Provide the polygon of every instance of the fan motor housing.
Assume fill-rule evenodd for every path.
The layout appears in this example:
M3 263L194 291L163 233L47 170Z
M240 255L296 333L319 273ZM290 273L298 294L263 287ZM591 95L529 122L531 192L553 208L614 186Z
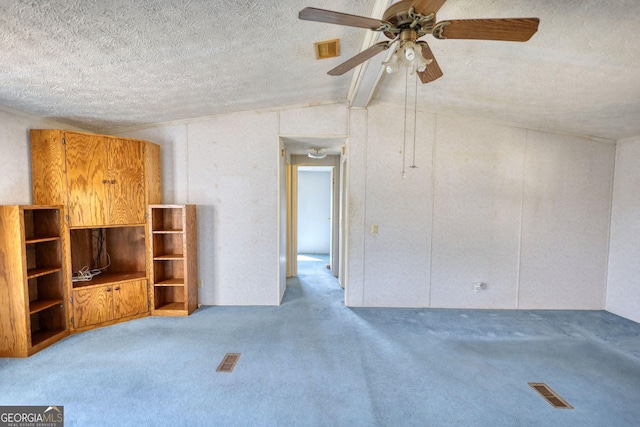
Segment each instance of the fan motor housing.
M390 39L394 39L398 34L403 32L402 30L410 28L415 19L409 13L412 7L412 0L404 0L390 6L384 13L382 20L391 24L391 29L383 32ZM417 23L413 29L416 31L418 38L426 34L430 33L435 22L435 12L428 17L428 18Z

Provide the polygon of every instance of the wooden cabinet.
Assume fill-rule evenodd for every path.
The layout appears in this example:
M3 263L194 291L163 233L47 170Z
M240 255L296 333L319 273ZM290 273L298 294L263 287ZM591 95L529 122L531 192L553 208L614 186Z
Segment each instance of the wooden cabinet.
M78 288L73 290L73 310L74 328L79 329L120 320L120 319L148 312L148 305L147 284L146 280L137 280L128 282L121 282L114 284Z
M132 140L128 141L95 135L67 133L64 138L65 143L70 225L77 226L116 225L145 223L144 165L144 142Z
M125 226L105 228L83 228L70 230L71 243L72 285L72 304L73 308L72 331L81 330L91 326L101 326L148 315L149 311L149 300L147 287L145 231L145 226Z
M67 336L69 332L67 318L67 274L69 270L68 246L63 229L63 206L0 206L0 356L26 357Z
M60 130L30 130L33 196L35 204L63 204L67 209L69 227L88 227L145 224L146 205L161 202L160 154L158 145L144 141Z
M73 314L69 316L72 332L149 315L149 302L147 286L146 237L147 205L161 203L160 149L158 145L146 141L63 130L34 129L30 131L33 199L36 204L61 204L67 208L63 231L69 236L72 282L67 289L71 297Z
M182 316L190 315L198 306L197 246L196 205L149 205L149 220L148 225L149 243L148 247L149 273L152 294L151 301L151 309L152 315Z

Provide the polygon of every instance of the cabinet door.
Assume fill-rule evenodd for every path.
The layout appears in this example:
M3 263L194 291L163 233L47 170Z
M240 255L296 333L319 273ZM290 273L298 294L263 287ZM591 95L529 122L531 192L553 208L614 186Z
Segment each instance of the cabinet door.
M107 166L108 162L105 138L100 136L70 133L65 133L66 145L66 155L68 194L68 212L70 225L75 227L88 226L108 225L107 219L109 186Z
M110 202L109 209L109 219L111 225L133 224L141 224L145 222L144 164L143 142L138 141L109 139L109 198Z
M65 133L59 130L33 129L30 132L31 171L33 198L34 205L61 205L68 206L67 199L68 195L67 190L67 183L65 159L65 147L62 141Z
M135 315L148 311L148 302L146 280L138 280L140 281L129 282L113 285L114 318L120 318Z
M99 287L82 289L77 289L73 291L73 302L74 324L76 328L93 325L108 321L113 319L113 296L112 285Z

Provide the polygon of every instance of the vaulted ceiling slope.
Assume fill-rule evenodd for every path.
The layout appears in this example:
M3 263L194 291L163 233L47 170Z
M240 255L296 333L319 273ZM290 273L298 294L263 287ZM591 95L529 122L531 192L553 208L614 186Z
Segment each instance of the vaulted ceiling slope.
M363 95L349 90L358 69L339 77L330 77L325 72L362 50L368 30L298 20L298 10L310 6L371 17L390 4L389 0L272 0L268 1L230 0L72 0L0 1L0 105L87 129L101 131L195 118L237 111L353 101ZM640 135L640 39L636 34L640 23L640 3L636 0L538 0L448 0L438 13L437 20L475 18L540 17L539 32L527 43L464 40L438 40L426 37L445 75L441 79L419 87L417 107L429 111L480 116L525 127L614 140ZM373 95L371 102L404 103L404 75L380 76L384 53L372 59L365 69L376 81L357 86ZM337 38L341 39L341 57L316 61L312 43Z

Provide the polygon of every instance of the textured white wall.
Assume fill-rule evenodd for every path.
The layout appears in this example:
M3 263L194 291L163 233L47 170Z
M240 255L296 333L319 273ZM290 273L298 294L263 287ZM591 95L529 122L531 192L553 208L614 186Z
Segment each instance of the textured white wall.
M428 305L432 186L431 182L432 148L434 132L434 115L421 112L418 116L416 148L416 168L409 168L413 159L413 138L406 146L405 168L406 178L402 178L403 150L403 131L402 108L390 107L370 108L368 118L366 164L366 216L364 234L365 252L364 269L364 306L420 307ZM378 228L377 235L372 230L377 224Z
M616 167L614 183L608 279L606 302L607 310L640 323L640 199L639 195L640 187L640 137L618 143L616 157Z
M280 148L277 137L278 113L256 113L248 112L214 117L209 119L185 124L161 126L135 131L126 132L121 135L149 140L162 146L163 203L188 203L198 205L199 278L203 281L203 288L199 290L199 303L207 305L274 305L279 303L278 228Z
M615 145L589 141L583 139L537 132L528 132L525 172L520 278L519 308L575 309L603 309L607 267L611 197L615 150Z
M489 124L479 119L454 118L438 115L435 174L431 303L433 307L517 308L517 294L520 217L522 202L522 187L525 130ZM485 288L482 292L475 293L473 285L478 282L486 283Z
M407 169L407 178L402 180L402 108L374 104L368 111L336 106L323 106L264 113L251 112L225 115L190 123L155 127L125 134L159 143L162 147L164 202L199 204L200 275L206 286L199 291L201 304L253 305L278 304L281 293L280 217L283 168L278 135L326 135L349 134L347 158L349 205L347 221L349 225L346 302L351 306L522 308L604 308L604 300L614 146L573 137L523 130L469 118L455 118L419 112L416 169ZM633 166L638 160L638 141L621 145L612 230L612 249L608 307L622 314L638 309L629 277L635 277L633 259L625 254L635 241L635 222L626 216L637 186ZM51 122L0 111L3 177L0 183L1 203L29 203L31 198L27 131L32 127L56 127ZM489 286L480 293L473 292L472 282L485 281ZM378 234L371 234L373 224L378 224ZM411 142L406 165L411 165Z
M332 104L328 105L290 109L286 109L280 112L280 124L279 133L283 135L314 136L331 135L344 135L348 133L348 110L346 106L342 104Z
M279 112L249 112L223 115L188 123L153 127L141 130L122 132L123 136L145 139L160 144L162 152L163 203L190 203L198 205L199 275L204 282L199 292L199 302L203 304L224 305L271 305L278 304L284 291L284 250L282 236L278 234L283 221L284 158L280 156L281 144L278 137L286 129L286 135L314 136L346 134L348 111L345 105L326 105L322 106L283 110Z
M207 121L190 124L188 130L188 167L189 201L199 205L199 238L203 240L201 279L207 283L213 281L213 287L208 285L201 299L204 304L248 305L277 304L278 262L278 185L277 176L278 166L277 113L245 113L217 117Z
M350 134L347 144L347 152L346 165L347 173L346 196L348 203L345 220L347 224L348 231L345 247L347 261L344 274L345 280L345 303L349 306L364 306L364 284L365 245L366 191L367 132L368 112L363 109L353 109L349 115L349 128Z
M416 307L604 309L605 280L607 268L609 215L615 149L613 145L579 138L525 130L476 119L418 113L417 170L407 169L407 179L401 180L402 109L378 104L368 107L367 127L359 126L352 116L349 156L350 186L349 291L347 303L354 306L393 306ZM475 293L474 282L486 282L485 290ZM378 224L378 235L371 234L373 224Z

